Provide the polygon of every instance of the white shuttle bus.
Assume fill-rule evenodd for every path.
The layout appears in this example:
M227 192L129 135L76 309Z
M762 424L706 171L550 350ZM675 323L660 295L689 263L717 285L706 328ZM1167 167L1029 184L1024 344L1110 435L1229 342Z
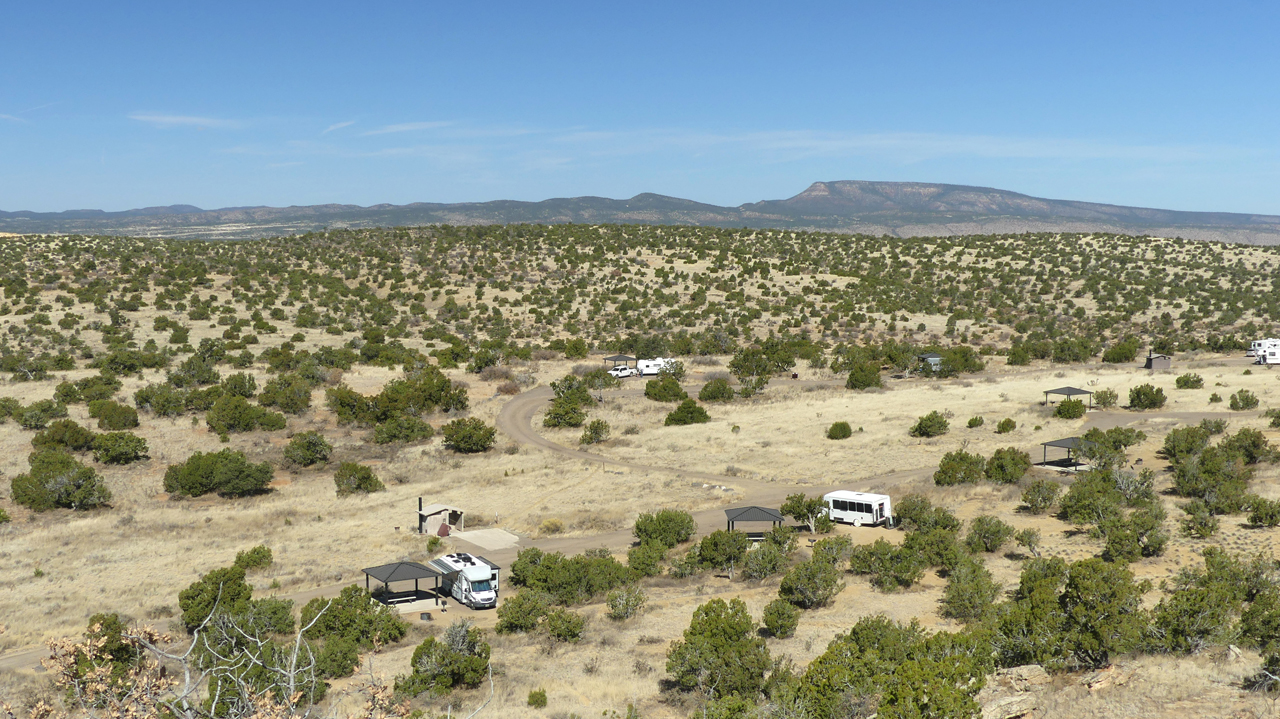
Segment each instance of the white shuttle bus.
M823 496L827 516L834 521L858 526L883 524L887 527L893 525L892 501L888 495L865 493L838 489Z

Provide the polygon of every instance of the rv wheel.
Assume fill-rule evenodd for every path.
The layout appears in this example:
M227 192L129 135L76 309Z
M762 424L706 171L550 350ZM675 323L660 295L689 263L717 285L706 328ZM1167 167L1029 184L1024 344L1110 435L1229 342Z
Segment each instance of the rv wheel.
M863 523L861 519L855 519L852 525L856 528L861 528Z

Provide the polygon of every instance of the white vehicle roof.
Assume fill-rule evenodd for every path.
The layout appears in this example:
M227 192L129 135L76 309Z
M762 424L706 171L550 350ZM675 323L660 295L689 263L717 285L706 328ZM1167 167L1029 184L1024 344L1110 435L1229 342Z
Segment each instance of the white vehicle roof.
M889 495L867 493L845 490L837 490L824 495L823 500L840 499L870 502L876 502L890 499Z
M490 579L492 564L483 558L465 553L457 553L443 556L433 561L453 571L458 571L460 575L470 581L480 581Z

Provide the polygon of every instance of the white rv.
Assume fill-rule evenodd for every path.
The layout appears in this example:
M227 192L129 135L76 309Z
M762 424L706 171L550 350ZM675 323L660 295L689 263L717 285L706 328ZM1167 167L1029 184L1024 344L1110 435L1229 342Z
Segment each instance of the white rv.
M1280 344L1280 339L1269 338L1267 339L1255 340L1251 342L1249 350L1246 352L1246 356L1256 357L1259 356L1259 352L1267 345L1275 345Z
M484 558L464 553L444 555L427 564L443 574L441 588L460 603L474 609L495 607L497 603L498 590L499 568Z
M857 527L881 524L893 526L893 517L891 500L888 495L864 493L845 490L837 490L824 495L825 510L828 517L834 521L853 525Z
M1266 339L1253 342L1256 364L1269 365L1280 364L1280 339Z
M656 375L670 363L676 362L674 359L664 358L659 357L652 360L637 360L637 370L641 376L651 376Z

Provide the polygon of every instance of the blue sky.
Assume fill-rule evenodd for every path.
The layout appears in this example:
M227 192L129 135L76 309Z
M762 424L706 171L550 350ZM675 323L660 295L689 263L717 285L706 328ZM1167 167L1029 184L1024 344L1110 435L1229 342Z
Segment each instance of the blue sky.
M792 196L816 180L871 179L985 185L1048 197L1178 209L1280 213L1280 6L1275 3L923 3L315 3L9 3L0 32L0 209L48 211L187 203L202 206L483 201L654 192L727 205Z

